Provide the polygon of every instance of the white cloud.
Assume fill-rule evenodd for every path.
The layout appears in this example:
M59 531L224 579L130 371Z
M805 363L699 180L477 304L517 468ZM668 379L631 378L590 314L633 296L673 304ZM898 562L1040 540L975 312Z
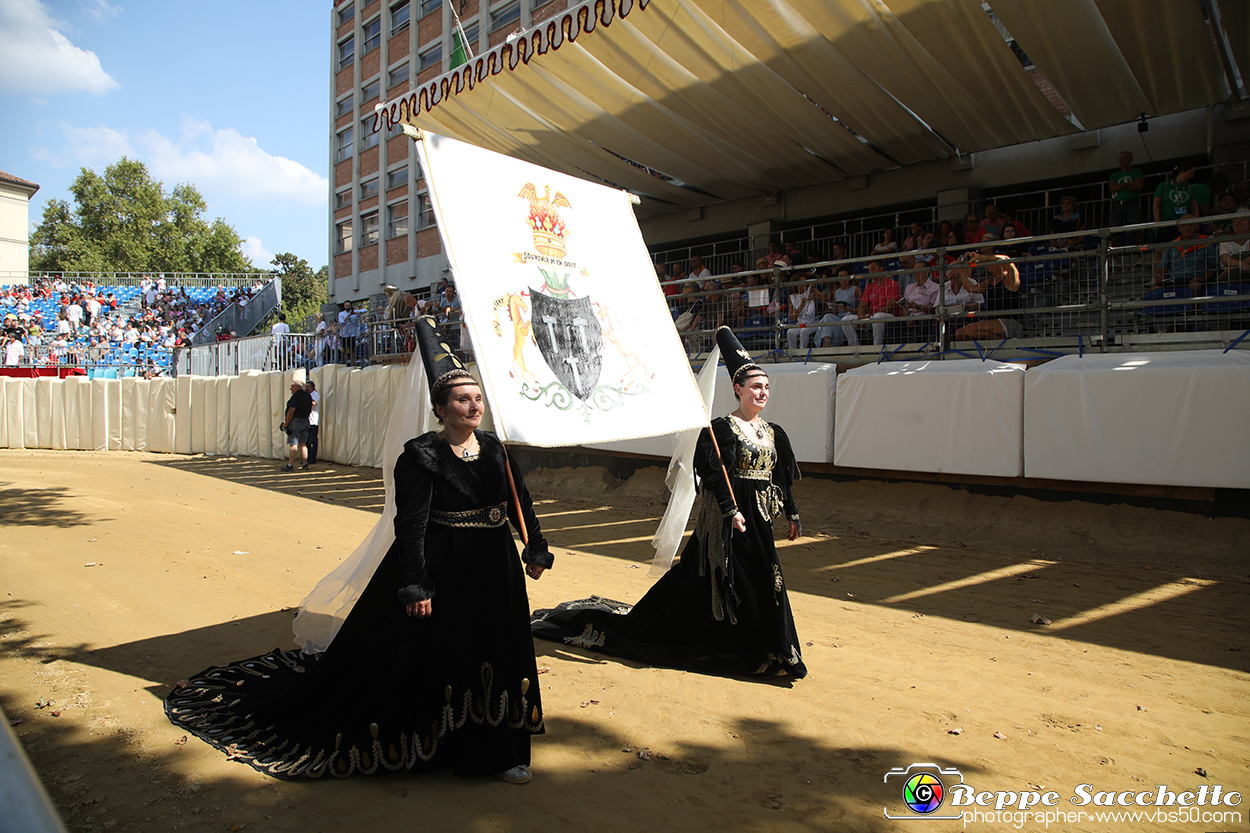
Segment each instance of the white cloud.
M23 93L47 93L82 91L98 94L119 86L117 81L104 71L97 55L74 45L60 30L61 24L53 18L47 7L39 0L0 0L0 92ZM96 2L97 7L112 9L108 4Z
M268 268L272 262L274 257L273 253L264 248L261 240L254 236L249 236L243 241L242 248L243 253L252 263L257 268Z
M100 22L108 18L122 14L122 8L111 4L104 0L80 0L80 6L84 14Z
M218 197L251 201L293 201L310 206L323 206L328 198L328 180L300 163L262 149L255 138L242 136L235 128L214 128L209 122L184 117L181 135L171 138L155 130L134 133L102 126L85 128L69 124L61 125L70 145L66 160L74 165L102 168L125 156L144 162L154 178L163 181L168 189L180 182L192 182L211 202ZM44 150L39 156L49 161L63 155Z

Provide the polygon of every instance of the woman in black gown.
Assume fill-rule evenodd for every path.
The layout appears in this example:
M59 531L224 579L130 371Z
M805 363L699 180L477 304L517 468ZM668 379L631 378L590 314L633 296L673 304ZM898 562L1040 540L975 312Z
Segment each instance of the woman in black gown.
M515 784L529 781L530 737L544 730L525 583L507 522L523 518L530 540L522 557L529 575L537 579L553 561L520 474L494 435L476 430L483 412L481 389L438 338L432 319L417 324L435 411L445 427L408 441L395 467L396 539L328 648L315 662L299 652L277 649L261 656L204 671L176 687L165 700L170 721L262 772L290 779L452 768L456 775L497 775ZM506 467L511 467L520 503L510 500Z
M789 521L788 539L795 540L802 532L791 488L799 473L788 437L779 425L763 421L759 415L769 398L769 380L764 370L754 363L727 327L716 333L740 406L730 415L711 421L716 442L704 428L694 457L703 497L695 529L678 563L633 607L598 597L560 604L556 609L536 611L531 621L534 636L648 663L730 675L805 677L806 672L773 537L772 520L784 511Z

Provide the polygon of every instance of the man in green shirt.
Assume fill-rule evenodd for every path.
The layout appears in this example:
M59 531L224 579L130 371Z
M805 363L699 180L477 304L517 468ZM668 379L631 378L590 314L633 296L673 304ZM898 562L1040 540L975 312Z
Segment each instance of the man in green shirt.
M1144 182L1144 173L1133 166L1133 153L1124 150L1119 156L1120 169L1110 174L1109 189L1112 195L1111 200L1110 225L1114 227L1141 223L1140 197ZM1143 241L1143 235L1138 231L1134 236L1135 241L1139 246ZM1121 243L1127 245L1126 234L1121 236Z

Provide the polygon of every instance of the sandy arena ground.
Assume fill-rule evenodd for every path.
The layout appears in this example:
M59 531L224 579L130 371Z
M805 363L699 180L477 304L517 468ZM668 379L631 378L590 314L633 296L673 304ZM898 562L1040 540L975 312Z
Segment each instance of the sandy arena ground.
M0 703L69 827L73 831L690 831L916 831L916 822L885 819L884 805L903 813L900 783L883 781L888 770L923 761L955 768L978 790L1055 790L1065 813L1078 783L1100 790L1191 790L1204 783L1250 794L1249 522L1118 506L983 497L939 486L802 480L798 492L807 537L779 543L810 677L793 685L744 681L645 667L538 642L548 734L534 741L535 782L523 787L445 775L289 783L266 778L169 725L160 704L171 684L205 667L290 644L292 607L374 524L382 501L378 471L326 465L311 473L282 475L274 461L125 453L0 451ZM630 602L646 591L650 536L663 507L661 470L645 470L623 485L597 469L537 470L529 480L558 563L529 593L534 608L596 593ZM1249 795L1234 819L1217 822L1099 821L1090 816L1050 824L1057 831L1248 830ZM1016 829L997 821L970 825L990 830Z

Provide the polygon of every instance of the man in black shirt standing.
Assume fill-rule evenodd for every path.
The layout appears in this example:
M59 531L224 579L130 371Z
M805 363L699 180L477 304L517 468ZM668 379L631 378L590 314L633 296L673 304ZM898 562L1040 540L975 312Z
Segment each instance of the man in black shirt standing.
M312 407L311 396L300 381L293 380L290 387L292 395L286 404L285 418L279 427L286 432L289 449L288 464L280 469L285 472L293 472L297 458L301 461L300 469L308 469L308 433L310 424L309 419Z

